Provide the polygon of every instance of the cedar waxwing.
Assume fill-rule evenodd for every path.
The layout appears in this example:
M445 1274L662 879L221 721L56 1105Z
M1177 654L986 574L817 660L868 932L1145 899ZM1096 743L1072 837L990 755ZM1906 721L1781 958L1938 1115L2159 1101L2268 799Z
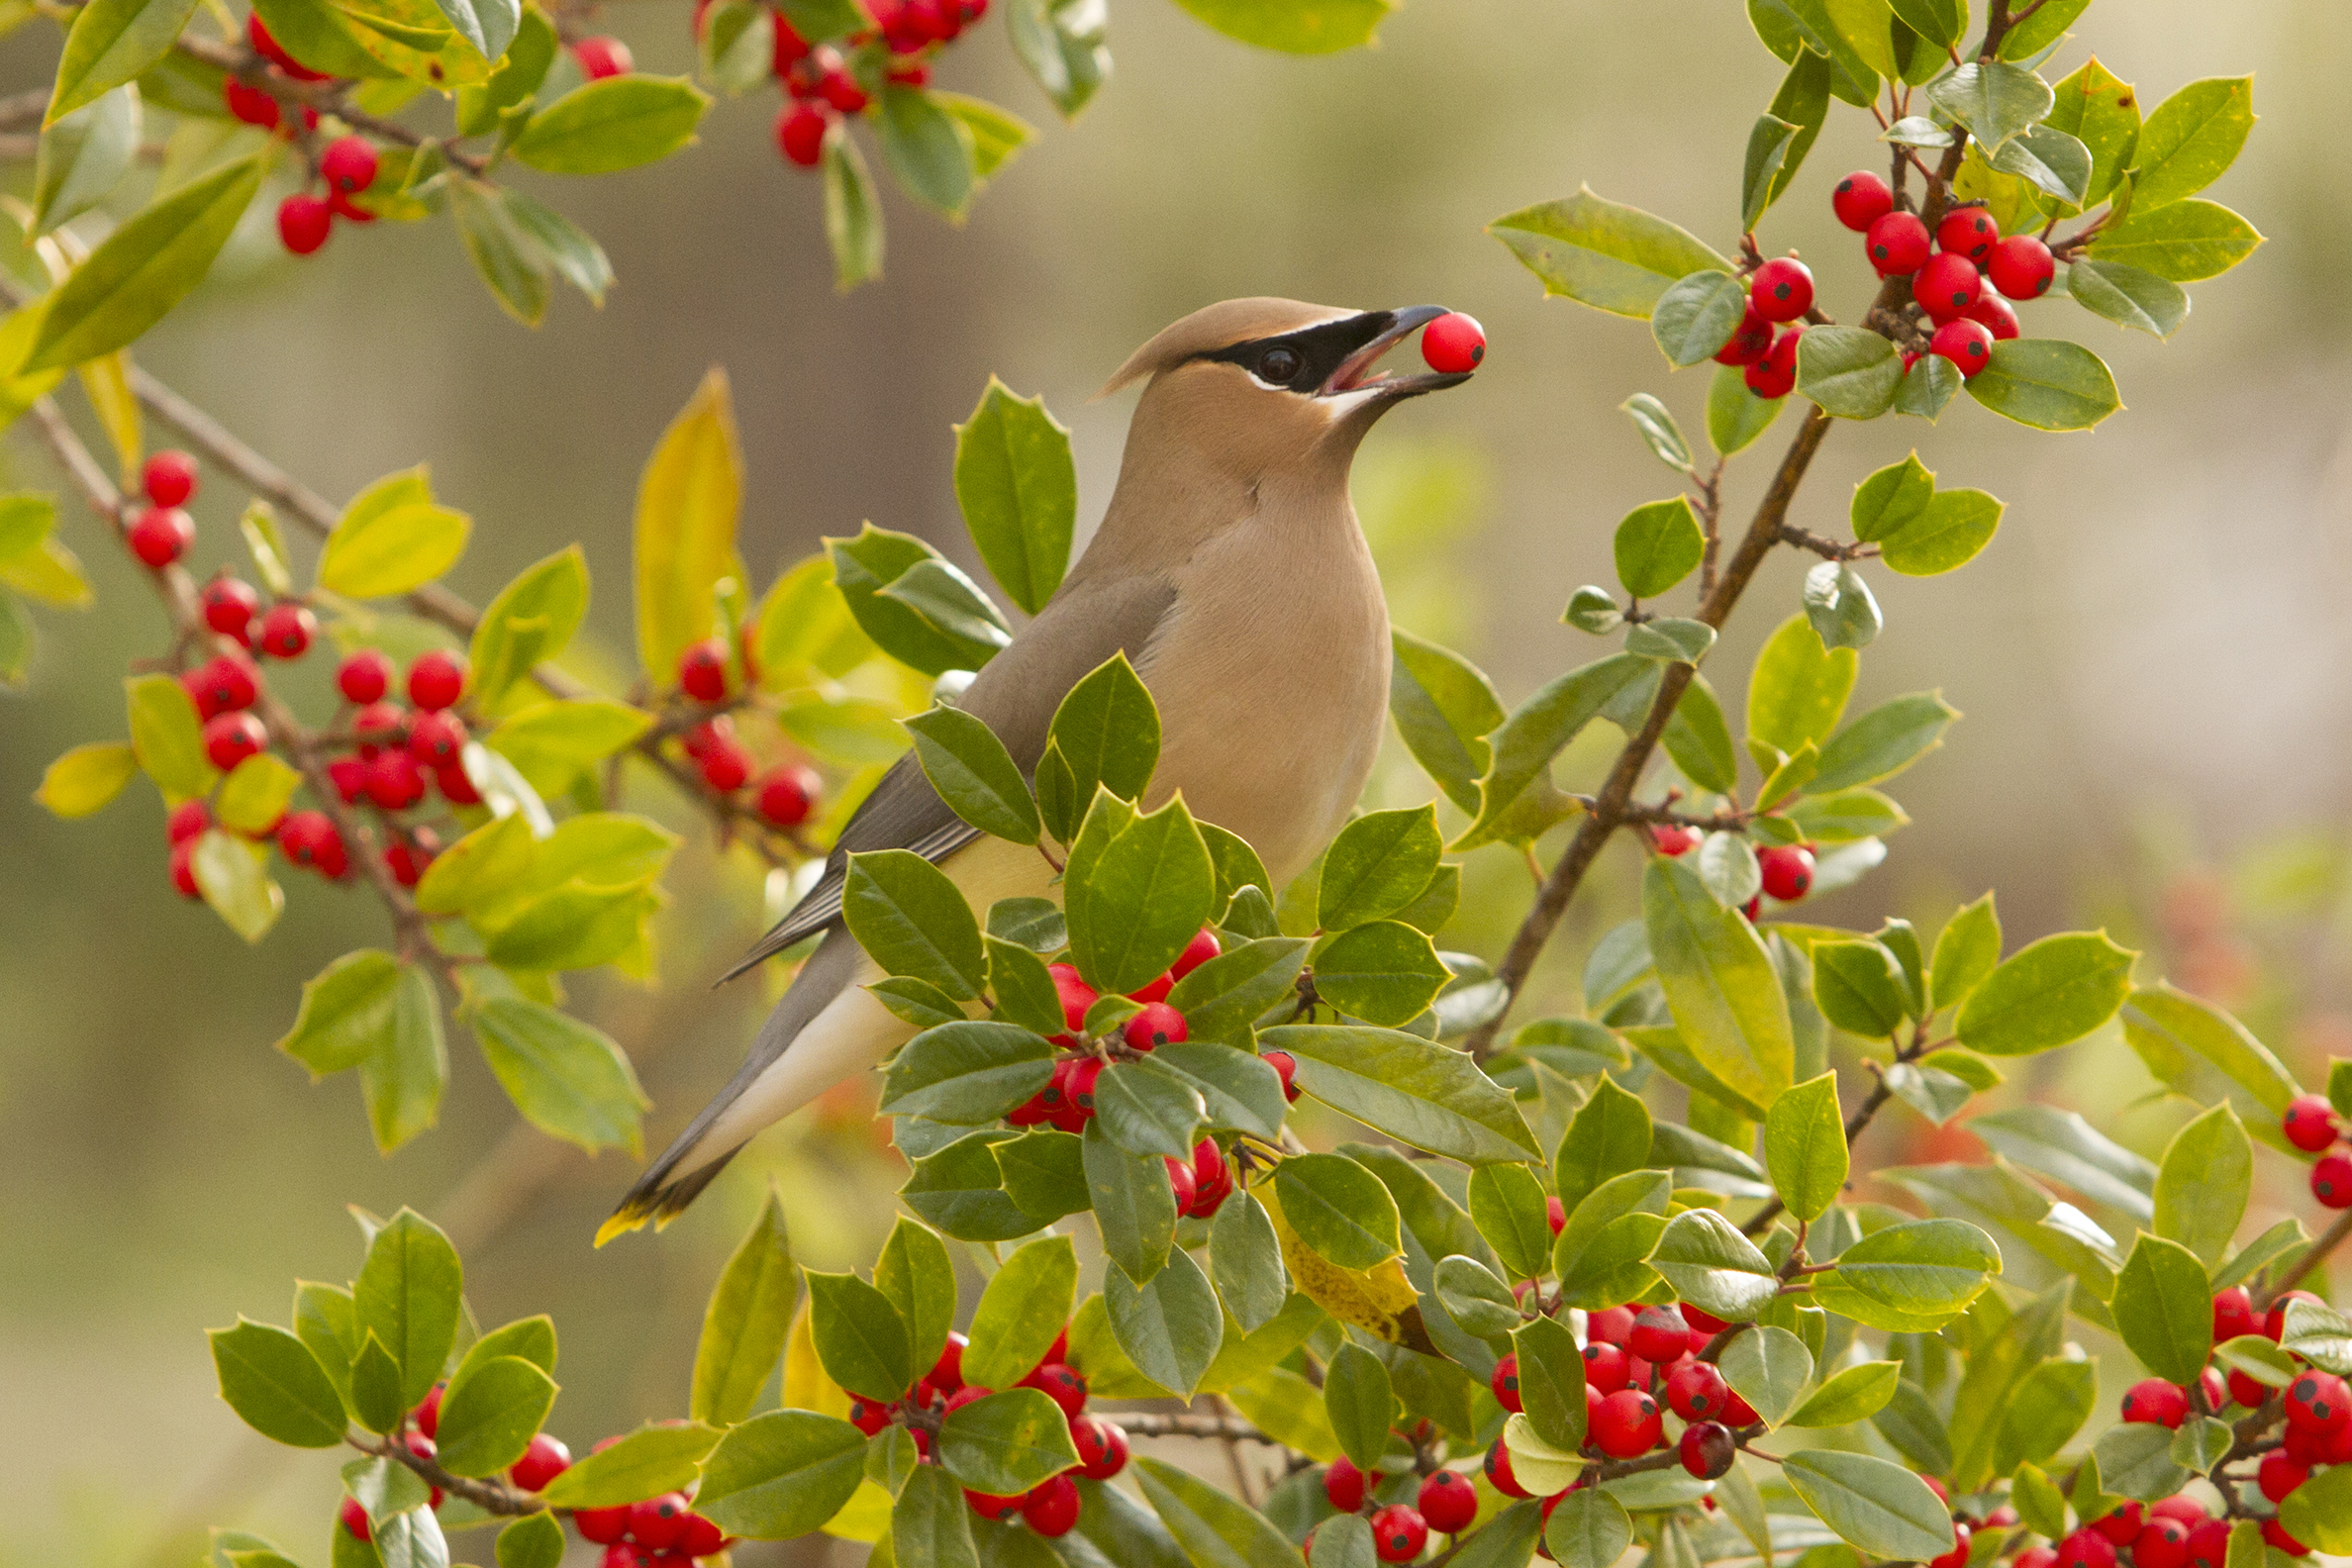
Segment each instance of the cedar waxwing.
M1391 639L1382 588L1347 492L1351 459L1366 431L1397 402L1468 380L1468 373L1390 375L1375 368L1380 355L1445 311L1432 305L1361 314L1272 297L1211 305L1162 331L1118 370L1105 393L1149 378L1129 428L1118 483L1100 529L1041 613L976 675L957 705L988 724L1027 773L1039 761L1053 713L1075 682L1123 650L1157 703L1163 731L1158 766L1142 806L1152 810L1181 791L1194 817L1236 833L1259 852L1278 889L1306 867L1354 807L1381 742L1390 682ZM733 1079L643 1174L600 1232L599 1239L683 1211L750 1137L895 1050L917 1031L862 988L884 976L850 935L840 911L848 853L902 846L940 865L978 911L1007 896L1061 896L1050 866L1034 848L989 837L952 815L910 753L899 760L846 825L819 882L735 971L823 933Z

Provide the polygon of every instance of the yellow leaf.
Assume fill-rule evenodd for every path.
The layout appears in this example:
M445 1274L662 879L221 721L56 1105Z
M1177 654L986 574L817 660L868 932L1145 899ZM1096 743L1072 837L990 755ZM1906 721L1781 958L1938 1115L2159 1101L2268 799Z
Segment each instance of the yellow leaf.
M56 816L69 819L90 815L112 802L139 768L134 751L127 742L93 742L72 748L49 764L35 795L36 801Z
M717 623L716 588L725 577L743 578L735 544L741 492L741 458L726 372L714 367L660 440L641 477L635 518L635 564L639 652L643 672L661 689L674 684L679 656L689 644L712 636Z
M1381 1338L1428 1354L1438 1353L1429 1339L1418 1309L1418 1297L1404 1271L1401 1259L1392 1257L1369 1271L1344 1270L1307 1247L1286 1220L1270 1179L1262 1179L1250 1189L1262 1201L1276 1229L1281 1252L1295 1287L1333 1317L1363 1328Z
M825 1372L815 1347L808 1299L804 1296L790 1328L784 1358L780 1395L782 1408L809 1411L845 1420L849 1419L850 1397Z
M125 484L130 486L141 467L144 453L142 414L129 382L130 358L127 348L79 364L76 368L84 390L116 453Z
M824 1533L844 1539L869 1544L879 1541L889 1527L893 1500L888 1491L870 1479L861 1481L848 1503L831 1519L821 1526Z

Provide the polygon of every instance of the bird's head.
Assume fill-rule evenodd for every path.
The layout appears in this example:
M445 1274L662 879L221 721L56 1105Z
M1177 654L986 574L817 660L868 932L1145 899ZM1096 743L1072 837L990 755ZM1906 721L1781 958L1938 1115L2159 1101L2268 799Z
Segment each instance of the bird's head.
M1149 378L1135 423L1252 471L1305 461L1335 461L1342 472L1358 441L1385 411L1410 398L1461 384L1470 372L1393 374L1377 364L1387 351L1447 311L1434 305L1361 312L1264 296L1227 301L1199 310L1165 329L1134 353L1104 388L1105 394Z

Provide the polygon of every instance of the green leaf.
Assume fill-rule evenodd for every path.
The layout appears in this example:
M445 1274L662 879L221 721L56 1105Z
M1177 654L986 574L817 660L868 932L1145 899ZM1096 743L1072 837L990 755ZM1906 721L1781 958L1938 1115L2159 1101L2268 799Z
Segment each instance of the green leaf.
M824 188L826 233L834 263L836 288L842 292L882 276L885 234L878 196L860 151L845 130L837 128L829 133L823 145L822 176ZM1029 4L1044 4L1047 0L1026 0Z
M35 167L32 234L47 234L96 205L112 191L129 167L141 140L142 106L137 87L127 81L54 120L40 137ZM166 4L154 7L158 12L173 9Z
M1713 268L1704 268L1679 279L1659 297L1650 316L1653 338L1672 365L1682 367L1709 360L1728 343L1743 319L1747 302L1746 286L1737 276ZM1792 128L1782 126L1778 148L1785 152ZM1766 124L1779 124L1768 117L1759 123L1759 135Z
M2126 264L2175 283L2194 282L2223 273L2245 260L2264 240L2251 224L2230 209L2203 199L2190 199L2142 213L2135 207L2128 217L2102 230L2091 245L2093 259Z
M1284 998L1292 996L1309 944L1303 939L1268 937L1241 943L1201 965L1177 982L1166 1000L1186 1017L1189 1038L1244 1045L1251 1041L1250 1027Z
M1955 913L1938 935L1931 962L1930 993L1933 1004L1938 1010L1961 1004L1999 963L2001 929L1991 892Z
M1884 625L1882 615L1864 579L1851 566L1839 561L1821 561L1807 571L1804 581L1802 599L1809 620L1827 647L1863 648L1873 641Z
M1645 1167L1653 1139L1653 1121L1647 1108L1639 1098L1605 1073L1596 1083L1592 1095L1578 1112L1558 1149L1554 1170L1556 1194L1564 1206L1572 1211L1611 1179ZM1540 1268L1523 1271L1533 1275Z
M1964 64L1928 85L1927 98L1941 111L1969 129L1986 148L1996 150L2012 137L2043 120L2056 105L2052 89L2030 70L2002 61Z
M1032 616L1040 611L1060 582L1068 562L1077 506L1076 476L1067 432L1046 410L1041 397L1022 399L993 377L968 421L956 427L955 489L966 527L989 569L1017 605Z
M1172 1242L1177 1215L1165 1165L1159 1156L1132 1154L1115 1145L1097 1120L1090 1122L1083 1136L1084 1172L1106 1253L1132 1281L1147 1281L1165 1262Z
M350 1368L350 1412L370 1430L387 1433L399 1429L409 1409L401 1391L399 1366L393 1356L374 1333L368 1330Z
M1092 801L1098 784L1126 802L1139 801L1151 778L1158 756L1161 729L1156 707L1123 650L1081 679L1057 707L1049 732L1050 741L1070 770L1074 799L1081 814ZM1070 833L1057 832L1056 836L1068 841Z
M1746 146L1741 182L1741 231L1751 233L1770 205L1801 128L1793 123L1768 112L1757 119ZM1744 312L1745 290L1741 289L1741 307Z
M1590 1488L1564 1495L1542 1524L1542 1539L1549 1556L1563 1568L1609 1568L1622 1558L1632 1541L1632 1523L1623 1506L1607 1491ZM1518 1510L1514 1508L1486 1526L1472 1544L1498 1529ZM1454 1560L1464 1568L1471 1568L1467 1550ZM1494 1565L1499 1568L1513 1559L1497 1558Z
M1402 1026L1421 1015L1452 976L1425 933L1397 921L1378 921L1341 932L1317 951L1313 964L1318 995L1349 1018L1384 1027Z
M1751 747L1760 742L1784 753L1795 753L1807 742L1825 743L1845 709L1858 670L1858 655L1850 648L1829 649L1802 613L1781 624L1757 655L1748 690L1745 721Z
M1170 1251L1165 1265L1139 1286L1117 1268L1105 1272L1104 1297L1115 1338L1140 1372L1162 1388L1189 1399L1214 1360L1223 1338L1223 1320L1218 1298L1209 1280L1189 1253L1179 1248ZM1055 1431L1066 1430L1066 1421L1053 1421Z
M495 1543L495 1555L498 1568L559 1568L567 1543L562 1525L551 1513L541 1511L516 1519L500 1530Z
M2187 320L2191 308L2189 296L2178 284L2125 263L2086 255L2069 266L2067 292L2083 307L2116 324L2166 340Z
M436 1430L437 1462L453 1475L476 1477L495 1475L522 1457L553 1404L558 1389L543 1369L521 1357L504 1355L477 1359L470 1356L444 1391Z
M1298 1025L1276 1027L1258 1032L1262 1050L1285 1049L1297 1060L1296 1084L1314 1098L1412 1146L1473 1165L1539 1156L1539 1150L1510 1095L1460 1052L1401 1031L1361 1027Z
M1731 264L1683 229L1639 210L1604 200L1585 187L1572 197L1523 209L1495 220L1488 229L1543 281L1547 295L1559 295L1614 314L1646 319L1671 284L1693 272L1708 269L1730 272Z
M2279 1503L2279 1523L2295 1538L2316 1551L2341 1554L2352 1550L2352 1466L2336 1465L2313 1477Z
M953 1265L939 1235L902 1216L895 1224L874 1268L875 1286L894 1304L909 1326L914 1363L925 1368L932 1366L944 1350L956 1313L958 1294Z
M917 1465L891 1510L889 1535L894 1561L943 1568L981 1568L973 1540L972 1518L960 1490L942 1467Z
M1374 33L1398 0L1177 0L1187 12L1214 30L1252 46L1294 54L1326 54L1374 43Z
M1139 1456L1133 1463L1145 1497L1195 1564L1226 1568L1301 1568L1302 1558L1278 1529L1260 1514L1189 1473L1163 1461Z
M2136 954L2114 944L2103 931L2066 933L2042 938L2005 959L1971 994L1955 1023L1959 1043L1986 1055L2018 1055L2052 1048L2085 1036L2112 1017L2130 990L2129 972Z
M1808 1222L1817 1220L1835 1203L1851 1166L1834 1074L1825 1073L1786 1091L1770 1108L1765 1127L1765 1154L1774 1187L1791 1213ZM1820 970L1820 947L1814 951L1816 987Z
M1769 430L1787 404L1787 398L1764 399L1746 386L1742 368L1718 365L1711 382L1706 414L1710 442L1720 456L1729 457L1746 448Z
M471 669L470 697L476 708L493 708L515 682L528 675L533 667L561 653L584 617L589 595L589 576L582 551L576 544L539 561L516 577L492 601L475 628L468 652Z
M847 1502L862 1478L865 1437L846 1421L806 1411L781 1409L755 1417L730 1429L710 1453L696 1497L696 1510L732 1534L758 1539L777 1539L809 1533L833 1518Z
M1795 1047L1789 1010L1769 954L1752 927L1739 914L1716 903L1695 870L1674 860L1654 857L1643 874L1643 919L1668 1005L1689 1048L1713 1074L1765 1108L1793 1081Z
M1877 469L1856 488L1849 510L1855 539L1869 543L1892 536L1923 516L1935 493L1934 474L1919 463L1915 450L1902 462Z
M1942 732L1962 715L1930 691L1899 697L1871 711L1843 729L1821 748L1821 765L1809 787L1812 792L1822 793L1880 782L1901 772L1939 745Z
M2092 167L2089 184L2076 206L2095 204L2111 196L2123 171L2131 165L2141 135L2141 116L2135 92L2093 58L2054 86L2055 106L2045 124L2080 140L2090 152Z
M2226 170L2239 154L2256 118L2251 108L2252 77L2209 78L2192 82L2172 94L2149 115L2139 135L2134 162L2131 204L2134 213L2151 212L2196 194Z
M1370 813L1347 824L1323 855L1318 891L1318 925L1324 931L1339 931L1385 919L1412 901L1426 885L1437 867L1442 841L1432 805L1418 808Z
M2225 1091L2257 1133L2266 1134L2294 1098L2303 1091L2275 1054L2231 1016L2166 985L2134 991L2123 1015L2125 1038L2158 1078L2186 1092L2195 1087L2197 1100L2212 1100Z
M208 830L195 841L190 868L205 903L247 943L258 942L272 929L283 909L283 892L267 874L262 847L216 828Z
M583 772L637 741L651 727L652 715L631 705L598 699L546 702L501 722L485 739L485 745L508 759L544 796L558 795L571 787Z
M1628 592L1636 598L1654 598L1664 593L1698 567L1705 550L1705 538L1687 496L1679 496L1633 509L1617 526L1614 546L1617 574Z
M649 1424L626 1435L617 1443L581 1457L549 1483L539 1496L549 1507L561 1509L602 1508L643 1500L694 1483L702 1462L722 1437L714 1428L691 1421ZM712 1502L707 1474L697 1506ZM773 1413L768 1419L789 1414L814 1421L807 1413Z
M1285 1218L1309 1249L1343 1270L1366 1271L1402 1252L1400 1219L1395 1202L1379 1179L1355 1161L1339 1155L1313 1153L1287 1157L1276 1169L1275 1189Z
M953 882L933 864L910 850L890 849L850 854L842 908L850 930L869 956L887 972L925 980L957 1000L975 1000L982 994L987 974L979 925Z
M633 524L638 653L642 670L661 688L674 681L680 655L692 643L719 633L717 595L721 581L742 577L735 552L742 464L727 377L716 369L707 374L662 435L640 477ZM595 82L571 96L641 79L626 75Z
M2107 1429L2093 1444L2092 1455L2099 1463L2102 1487L2117 1496L2149 1503L2178 1492L2190 1478L2188 1472L2170 1456L2175 1433L2156 1423L2120 1423Z
M1433 1271L1433 1288L1447 1314L1466 1331L1485 1339L1511 1332L1520 1322L1519 1308L1509 1287L1484 1264L1471 1257L1457 1254L1438 1259ZM1524 1176L1522 1166L1483 1166L1483 1171L1516 1171Z
M1878 1326L1911 1327L1912 1321L1946 1319L1960 1312L1985 1289L1989 1276L2002 1270L2002 1255L1989 1236L1976 1226L1960 1220L1938 1219L1893 1224L1862 1238L1837 1256L1837 1271L1823 1283L1835 1289L1834 1300L1817 1288L1823 1305ZM1894 1323L1888 1314L1906 1321Z
M827 1274L811 1271L807 1273L813 1341L827 1374L844 1390L885 1403L895 1401L910 1388L922 1369L914 1366L910 1326L882 1291L850 1274Z
M974 1126L993 1122L1042 1088L1050 1077L1051 1048L1042 1038L1016 1025L992 1021L956 1021L925 1030L898 1053L885 1077L880 1112L892 1116L918 1116L955 1126Z
M1798 390L1833 416L1866 421L1885 413L1892 407L1904 374L1903 362L1893 343L1876 332L1851 327L1817 326L1808 328L1798 343Z
M263 167L258 156L233 162L161 199L119 227L47 298L36 339L18 373L82 363L128 345L151 328L199 283L259 187Z
M1059 1406L1041 1390L1030 1388L994 1393L951 1412L941 1425L935 1447L940 1464L965 1487L992 1495L1021 1495L1077 1462L1068 1422Z
M462 1267L455 1251L441 1231L405 1207L373 1238L354 1288L355 1322L360 1330L375 1334L400 1367L403 1402L409 1408L421 1401L439 1379L456 1335L461 1307Z
M1891 1401L1900 1378L1901 1364L1894 1361L1872 1361L1849 1367L1825 1380L1787 1421L1788 1425L1807 1427L1838 1426L1870 1419Z
M963 1356L964 1380L970 1386L1010 1389L1040 1362L1053 1339L1067 1322L1075 1293L1077 1265L1070 1238L1052 1235L1034 1240L1014 1251L991 1279L978 1304Z
M2001 147L1989 160L1992 168L2017 176L2068 207L2079 207L2084 200L2094 173L2092 152L2078 138L2045 124L2027 129Z
M776 1193L771 1189L756 1222L735 1249L710 1298L697 1346L690 1394L690 1415L699 1421L723 1427L747 1419L760 1391L779 1362L798 1298L799 1285Z
M2121 407L2111 373L2098 355L2080 345L2051 339L2018 339L1996 343L1988 365L1964 383L1969 394L1985 407L2019 424L2046 431L2089 430Z
M1694 470L1689 445L1671 412L1653 395L1638 392L1617 407L1628 416L1652 452L1669 467L1687 473Z
M2024 1463L2039 1463L2050 1459L2070 1442L2094 1410L2098 1391L2098 1367L2094 1361L2053 1358L2042 1360L2013 1385L2001 1416L2001 1434L1995 1449L1995 1470L2006 1473Z
M1594 720L1612 712L1657 678L1657 666L1641 655L1630 652L1608 657L1572 670L1544 686L1515 710L1491 735L1492 760L1480 783L1480 804L1476 821L1453 844L1462 850L1505 836L1510 811L1529 789L1546 783L1551 759Z
M1539 1318L1520 1325L1513 1335L1513 1348L1518 1357L1520 1392L1528 1421L1542 1441L1571 1453L1585 1441L1587 1409L1584 1362L1573 1333L1557 1319Z
M648 1105L627 1056L608 1034L569 1015L520 996L489 998L470 1007L464 1015L494 1074L525 1119L542 1130L593 1153L607 1147L641 1149L641 1115Z
M1889 568L1909 576L1938 575L1964 565L1991 542L2005 509L1999 499L1980 489L1956 489L1937 492L1919 515L1884 538L1881 555Z
M1531 1279L1544 1273L1550 1266L1553 1238L1547 1224L1543 1188L1532 1172L1522 1165L1500 1163L1480 1166L1472 1174L1468 1190L1469 1212L1480 1235L1493 1246L1501 1261L1516 1277Z
M1290 1287L1274 1227L1262 1205L1250 1194L1239 1191L1225 1201L1212 1222L1210 1235L1210 1274L1221 1302L1246 1335L1272 1321L1282 1310Z
M1738 776L1737 754L1716 697L1703 677L1695 674L1668 722L1662 740L1673 762L1695 785L1724 794L1736 787Z
M711 98L687 80L632 72L583 83L533 114L512 145L513 155L530 166L549 173L600 174L636 167L665 157L690 143Z
M1813 995L1824 1017L1838 1029L1865 1038L1888 1039L1911 1015L1902 987L1899 966L1894 954L1876 940L1815 942L1812 955L1813 966Z
M1780 1424L1798 1405L1812 1379L1815 1361L1802 1339L1788 1329L1773 1325L1760 1325L1734 1337L1719 1355L1718 1366L1730 1388L1748 1403L1768 1424Z
M195 0L95 0L73 15L44 122L45 130L57 126L67 116L141 74L167 56L195 11Z
M2175 1240L2142 1232L2116 1276L2114 1295L2109 1304L2117 1328L2127 1347L2154 1375L2185 1385L2196 1381L2210 1351L2212 1316L2206 1272L2195 1253Z
M392 475L365 490L348 505L324 544L317 577L320 587L353 598L384 598L411 592L444 573L461 555L470 532L470 520L462 513L433 504L421 470Z
M275 1441L297 1447L322 1448L339 1446L344 1438L345 1422L342 1399L312 1351L290 1331L240 1318L236 1327L207 1331L222 1397L249 1426Z
M1105 8L1073 0L1012 0L1006 22L1015 52L1039 87L1067 119L1076 115L1111 71L1111 56L1103 42L1108 20Z
M932 90L933 101L959 120L972 138L974 173L979 181L986 181L1037 136L1033 128L1016 116L994 104L962 94Z
M246 756L227 777L215 802L214 815L222 826L240 834L254 837L267 836L283 818L294 794L303 782L301 773L269 752Z
M914 735L917 758L933 787L960 818L987 833L1018 843L1035 844L1041 825L1026 780L1002 742L982 721L955 708L937 707L903 722Z
M1779 1282L1763 1253L1715 1211L1691 1210L1670 1221L1648 1262L1675 1290L1677 1297L1728 1322L1752 1319L1777 1293Z
M206 795L220 776L206 758L200 724L192 697L173 677L157 673L130 677L125 681L131 745L140 766L170 800Z
M885 83L880 93L875 124L885 166L908 194L945 216L958 219L968 205L975 183L973 135L963 122L940 106L923 89Z
M2185 1245L2210 1268L2218 1264L2227 1251L2249 1199L2253 1174L2252 1145L2233 1108L2225 1102L2191 1121L2174 1135L2164 1154L2154 1190L2154 1227L2157 1234Z
M1137 818L1115 836L1082 872L1074 854L1064 889L1072 958L1087 981L1106 995L1135 992L1166 971L1210 918L1216 902L1216 874L1205 841L1181 797L1154 812Z
M1793 1491L1839 1537L1870 1556L1925 1561L1949 1550L1951 1545L1950 1513L1923 1481L1899 1465L1869 1455L1825 1450L1805 1450L1785 1456L1782 1473Z

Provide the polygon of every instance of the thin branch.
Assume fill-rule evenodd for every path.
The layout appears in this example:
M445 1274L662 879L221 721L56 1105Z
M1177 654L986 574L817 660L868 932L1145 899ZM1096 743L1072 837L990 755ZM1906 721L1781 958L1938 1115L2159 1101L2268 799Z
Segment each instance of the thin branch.
M1246 1421L1225 1416L1188 1413L1117 1412L1108 1416L1132 1436L1180 1436L1232 1441L1252 1441L1279 1447L1286 1446Z
M545 1511L548 1507L534 1494L527 1493L499 1481L461 1477L450 1474L431 1459L411 1451L398 1435L384 1436L371 1444L346 1434L345 1442L361 1452L398 1461L433 1486L496 1515L515 1517Z
M2308 1275L2336 1248L2352 1236L2352 1210L2348 1210L2306 1249L2294 1265L2265 1290L2258 1304L2259 1310L2266 1310Z

